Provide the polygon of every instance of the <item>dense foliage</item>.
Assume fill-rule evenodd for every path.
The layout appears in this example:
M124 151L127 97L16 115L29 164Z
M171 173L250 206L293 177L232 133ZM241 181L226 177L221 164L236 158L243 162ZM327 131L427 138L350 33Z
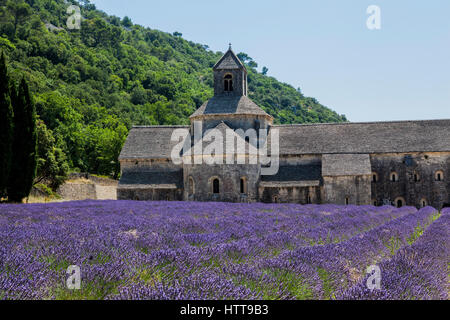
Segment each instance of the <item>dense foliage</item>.
M0 47L6 52L12 76L17 80L24 76L28 80L36 101L38 116L53 133L57 144L67 156L71 168L94 173L117 176L119 172L118 156L128 131L132 125L188 124L188 116L206 100L212 96L213 79L211 68L223 53L210 51L207 46L184 40L179 32L170 34L133 24L129 18L120 19L97 10L89 1L82 1L81 13L83 18L80 30L69 30L66 25L69 15L66 10L70 2L62 0L0 0L1 11L0 22ZM277 123L331 122L347 120L319 103L313 98L304 97L299 90L265 75L269 72L266 66L260 74L256 69L257 63L245 54L241 54L249 69L249 95L260 106L275 117Z
M20 202L29 195L36 175L37 163L37 145L36 114L34 103L26 81L22 78L17 90L11 90L11 98L14 116L13 121L12 152L10 172L9 171L7 190L8 201ZM14 84L10 87L15 88Z
M2 141L0 145L0 161L2 178L0 180L0 200L7 198L11 202L20 202L29 195L35 179L37 166L37 146L38 142L36 126L37 122L35 106L26 80L22 78L17 88L15 81L11 81L8 72L3 52L0 61L0 96L3 100L0 102L1 122L0 137Z
M447 281L449 257L449 211L440 214L430 206L419 210L412 207L396 208L392 207L279 204L258 204L104 201L84 201L64 203L0 206L0 271L0 299L262 299L344 299L348 298L421 299L447 299L448 290ZM367 290L365 283L367 266L379 264L383 271L380 289ZM81 290L70 290L66 288L67 268L71 265L79 265L81 273Z
M10 96L10 85L8 79L6 64L4 56L2 52L0 63L0 199L6 196L6 192L12 157L12 148L13 126L13 111Z

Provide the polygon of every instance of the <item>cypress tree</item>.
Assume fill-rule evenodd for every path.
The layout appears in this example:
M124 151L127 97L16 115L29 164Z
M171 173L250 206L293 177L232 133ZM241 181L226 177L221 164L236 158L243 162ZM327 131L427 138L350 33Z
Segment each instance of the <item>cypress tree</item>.
M36 173L37 161L37 143L36 114L35 107L26 81L22 78L17 95L15 93L14 86L12 86L11 95L11 99L13 107L14 117L14 136L12 150L13 151L11 168L8 186L8 201L13 202L21 202L23 198L28 197L31 190Z
M6 191L11 164L12 154L13 124L13 111L10 98L9 86L10 82L7 71L6 60L3 51L0 60L0 199L6 197Z

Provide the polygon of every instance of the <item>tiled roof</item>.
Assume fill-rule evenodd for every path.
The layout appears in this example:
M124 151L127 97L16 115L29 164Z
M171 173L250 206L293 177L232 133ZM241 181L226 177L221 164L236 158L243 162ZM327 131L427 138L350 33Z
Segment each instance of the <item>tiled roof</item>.
M215 65L213 68L215 70L225 70L240 69L244 69L245 71L245 67L239 59L231 49L229 49Z
M286 125L272 126L272 129L278 129L280 136L280 155L310 154L345 154L360 153L365 154L382 153L433 152L450 152L450 120L427 120L425 121L411 121L389 122L357 123L325 124L297 125ZM189 129L188 126L156 126L152 127L135 127L130 132L119 159L153 159L162 158L169 159L173 147L178 143L170 141L174 129Z
M171 141L173 131L177 129L185 129L189 130L189 126L151 126L149 127L133 127L130 131L126 141L119 157L120 160L127 159L169 159L171 156L171 152L174 146L179 143Z
M280 140L280 154L291 155L297 154L356 153L370 154L375 153L434 152L450 151L450 119L443 120L402 121L388 122L348 123L324 124L296 125L273 125L271 129L278 129Z
M220 95L212 98L206 102L198 109L191 115L191 118L203 115L240 114L270 116L262 109L246 96L220 96Z
M125 171L121 177L118 187L121 188L136 188L140 185L164 185L169 186L174 185L179 188L182 188L183 184L183 173L182 169L177 171L155 171L135 172L131 172Z
M237 146L241 145L245 148L244 152L247 154L257 155L258 151L256 145L252 145L243 138L227 125L223 122L220 122L214 129L221 133L222 140L222 150L224 155L228 152L231 154L239 154L241 150L237 150ZM187 155L195 155L196 150L196 146L201 146L200 151L203 152L205 147L211 144L215 139L215 131L207 131L201 139L194 144L191 148L186 150ZM232 133L234 139L228 139L227 129ZM219 150L214 150L217 152Z
M316 181L321 179L321 166L319 162L318 164L298 165L290 165L280 166L277 175L265 175L261 176L261 180L267 182L277 182L300 181Z
M371 174L371 169L370 156L367 154L323 154L322 157L322 176L335 176L358 175L367 175Z

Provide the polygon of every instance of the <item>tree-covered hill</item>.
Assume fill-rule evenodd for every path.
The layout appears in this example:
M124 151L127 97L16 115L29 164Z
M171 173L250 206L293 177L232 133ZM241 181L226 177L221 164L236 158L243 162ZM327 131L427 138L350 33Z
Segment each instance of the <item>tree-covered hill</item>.
M34 96L39 119L54 136L58 146L66 155L72 169L94 173L117 176L119 171L118 156L129 129L132 125L187 124L189 115L213 94L212 67L223 53L210 51L207 46L185 40L179 32L171 34L133 24L129 18L121 19L98 10L88 1L42 0L0 0L0 49L6 53L11 78L17 81L23 77L27 80ZM257 64L243 52L239 55L245 62L249 72L249 97L275 118L276 123L332 122L346 121L346 118L319 104L316 99L303 96L300 91L267 75L267 67L260 74L256 69ZM83 19L79 30L69 30L66 23L69 16L67 9L71 3L80 5Z

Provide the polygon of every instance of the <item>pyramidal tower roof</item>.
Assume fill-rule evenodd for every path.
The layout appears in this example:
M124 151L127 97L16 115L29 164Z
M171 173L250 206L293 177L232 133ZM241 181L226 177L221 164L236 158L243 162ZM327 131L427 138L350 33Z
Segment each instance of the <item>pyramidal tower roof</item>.
M259 115L265 116L271 118L273 118L246 96L216 96L207 101L190 116L191 119L201 116L216 115L236 114Z
M228 69L226 70L241 69L246 70L245 66L243 64L237 56L233 51L230 43L230 46L228 50L216 64L214 65L213 70L221 70Z

